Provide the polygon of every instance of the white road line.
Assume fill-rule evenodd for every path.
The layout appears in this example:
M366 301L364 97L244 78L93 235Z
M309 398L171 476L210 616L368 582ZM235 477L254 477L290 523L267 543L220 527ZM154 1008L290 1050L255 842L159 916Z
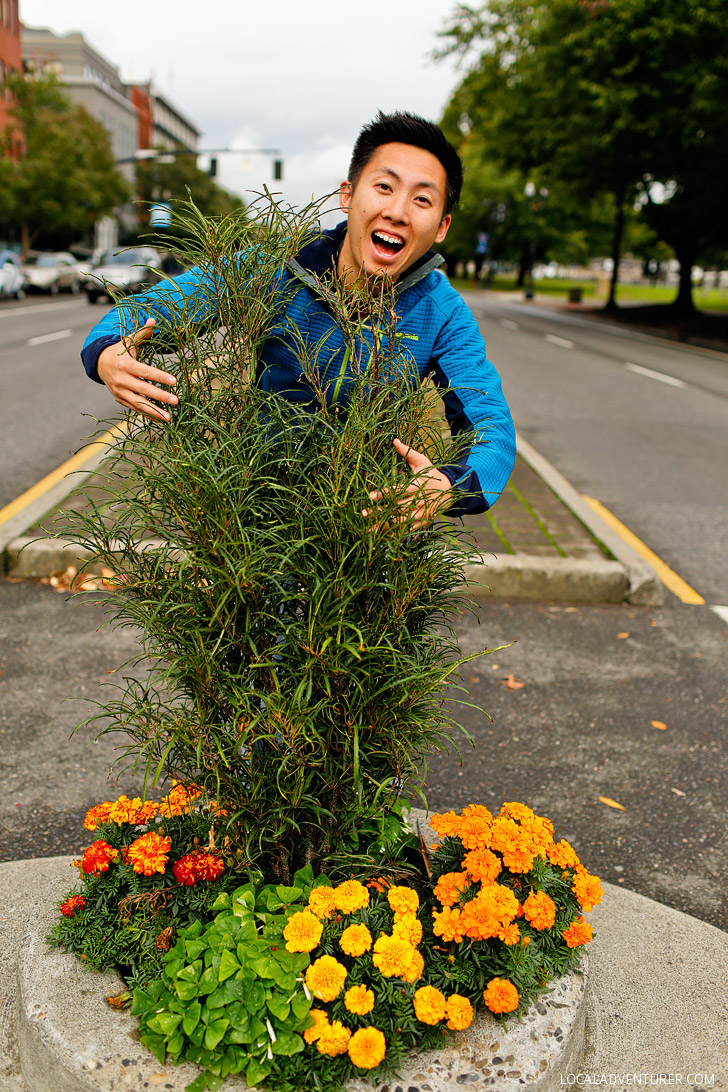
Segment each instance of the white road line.
M638 365L629 362L625 362L624 367L633 372L662 382L675 387L684 388L688 385L678 378Z
M570 349L574 347L574 342L556 335L547 334L543 336L545 340L553 344Z
M16 306L8 308L0 308L0 320L6 316L27 315L54 310L58 310L74 306L77 307L86 301L77 298L71 301L56 303L51 303L27 306Z
M27 344L30 346L35 346L69 337L73 334L71 329L63 330L43 335L37 336L28 340Z
M507 329L513 330L517 330L519 327L517 323L507 319L500 319L499 324L503 327Z
M727 625L728 623L728 606L720 605L713 605L710 609L716 613Z

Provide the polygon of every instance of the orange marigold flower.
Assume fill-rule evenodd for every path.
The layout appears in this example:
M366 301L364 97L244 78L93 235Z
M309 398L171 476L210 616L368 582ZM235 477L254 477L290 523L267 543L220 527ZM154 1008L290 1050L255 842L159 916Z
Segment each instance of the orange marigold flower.
M493 1013L510 1012L518 1008L519 996L517 989L510 981L502 979L496 977L490 980L482 994L486 1005Z
M386 1055L386 1042L384 1034L377 1028L369 1026L355 1031L348 1044L348 1052L351 1062L359 1069L372 1069L379 1065Z
M346 1053L352 1033L338 1020L334 1021L322 1028L316 1042L317 1049L322 1054L333 1057Z
M508 946L514 946L521 938L521 934L518 926L514 921L504 927L494 935Z
M370 932L366 925L359 923L348 926L343 932L339 941L340 946L346 955L353 957L358 957L369 951L372 946L372 937Z
M202 851L194 851L185 855L172 865L172 871L179 884L191 886L201 881L212 881L218 878L224 870L224 863L222 859L212 854Z
M460 895L468 886L468 876L466 871L458 872L444 873L439 879L434 888L434 893L441 905L449 907L454 905L458 900Z
M530 893L523 905L523 914L535 929L541 930L550 929L553 925L555 920L556 906L554 902L546 893L539 891Z
M128 823L129 824L136 824L142 808L142 802L140 797L136 797L131 799L125 795L121 795L112 805L109 811L109 820L118 824Z
M388 902L392 910L397 914L415 914L419 906L419 897L417 892L409 887L401 886L391 886L387 893Z
M514 844L509 846L502 851L502 855L503 863L509 871L517 873L527 873L532 869L536 854L532 848L522 845Z
M490 883L498 876L502 869L501 863L497 856L488 849L478 848L467 853L463 859L463 866L473 880L485 883Z
M320 1000L327 1002L334 1000L341 993L347 974L346 968L333 957L329 955L323 955L309 966L306 972L306 984L311 993Z
M319 1037L324 1028L328 1026L328 1015L325 1010L311 1008L310 1015L314 1020L314 1024L303 1032L304 1039L309 1045L316 1041Z
M372 1011L375 1001L375 996L373 991L364 985L356 985L347 990L344 996L344 1002L347 1010L357 1015L365 1015Z
M418 989L415 993L413 1002L416 1016L420 1022L432 1025L439 1023L444 1018L446 1011L446 998L437 988L430 986L425 986Z
M406 963L402 977L408 984L412 984L420 979L424 972L424 958L418 950L413 948Z
M567 929L562 931L562 935L568 947L573 948L587 943L592 939L593 931L591 924L587 922L581 915Z
M285 947L288 952L310 952L317 946L320 941L323 930L323 925L319 919L309 911L302 911L293 914L288 920L283 932L283 936L286 941Z
M400 937L395 935L391 936L384 934L375 941L374 947L373 962L383 976L390 977L403 977L407 971L414 948Z
M84 852L81 863L81 869L87 874L97 875L108 870L110 862L118 857L118 851L103 840L96 840Z
M328 885L323 884L314 888L309 895L308 904L308 909L319 918L327 918L332 915L336 908L335 899L334 888Z
M60 913L68 917L74 917L76 913L83 909L86 904L86 900L84 896L76 894L69 897L60 904Z
M547 852L550 862L560 868L576 868L580 863L576 853L572 847L566 840L562 840L550 847Z
M145 801L140 808L137 820L137 825L146 825L151 819L155 818L159 810L159 805L153 801Z
M334 889L335 905L343 914L350 914L369 905L369 893L364 885L356 880L349 880L340 884Z
M433 930L436 935L441 937L446 942L460 942L465 934L465 928L462 922L462 913L460 909L445 907L442 911L433 913Z
M530 842L530 847L539 855L545 858L549 850L553 845L552 828L542 818L534 816L533 819L527 819L522 821L521 826L522 833L527 836Z
M450 837L459 835L461 822L461 818L452 811L440 814L434 814L430 819L429 824L436 833L441 837Z
M155 873L164 873L171 845L171 840L169 836L164 837L154 832L150 832L140 836L128 847L128 858L135 872L149 876Z
M512 819L520 821L527 819L531 819L535 818L535 814L531 808L519 802L504 802L500 810L499 816L505 816Z
M191 803L202 795L201 790L196 786L192 784L188 786L180 782L174 781L172 789L162 800L159 806L159 815L166 817L170 817L188 813L191 809Z
M491 827L492 815L483 807L481 811L472 810L469 814L467 809L460 828L460 838L464 847L469 850L474 850L480 848L488 848L491 844ZM471 806L475 809L480 806Z
M91 831L97 830L103 823L107 822L112 803L108 801L90 808L87 812L84 821L84 827Z
M447 998L446 1007L447 1027L451 1030L462 1030L470 1026L472 1022L474 1014L473 1006L469 999L457 994L453 994Z
M386 877L382 877L380 876L367 881L366 886L373 888L376 892L381 893L385 892L392 885L390 880Z
M462 906L461 924L466 935L471 939L484 940L494 936L516 916L519 904L513 892L501 885L493 884L483 887L476 897Z
M572 890L576 895L578 901L583 910L588 912L602 900L603 892L599 878L589 874L583 867L578 867L572 886Z
M393 935L399 936L415 948L421 943L423 932L422 924L417 918L414 913L409 914L396 914L392 931Z

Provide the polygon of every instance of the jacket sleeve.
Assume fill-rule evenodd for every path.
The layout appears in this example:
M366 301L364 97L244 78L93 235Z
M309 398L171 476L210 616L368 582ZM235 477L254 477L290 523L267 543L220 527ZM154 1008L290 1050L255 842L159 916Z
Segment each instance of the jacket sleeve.
M106 347L118 343L124 335L143 325L147 318L155 316L160 326L171 319L170 304L179 315L180 305L184 308L185 321L198 324L215 316L218 309L218 297L210 275L199 265L176 278L163 281L132 299L121 299L117 306L113 307L90 332L81 350L81 356L87 375L95 381L101 383L97 370L99 356Z
M487 357L485 345L474 317L460 296L453 291L454 304L437 337L433 352L432 376L442 395L447 420L453 437L465 431L473 433L472 442L462 453L457 462L440 468L456 489L456 503L446 512L450 516L470 515L485 511L493 505L504 488L512 472L516 453L515 431L511 415L502 391L500 376Z

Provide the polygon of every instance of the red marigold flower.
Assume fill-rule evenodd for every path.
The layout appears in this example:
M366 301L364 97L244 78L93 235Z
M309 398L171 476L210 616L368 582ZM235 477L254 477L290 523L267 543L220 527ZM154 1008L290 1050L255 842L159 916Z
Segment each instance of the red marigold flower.
M70 918L75 916L76 913L83 909L86 904L86 900L84 896L76 894L68 897L60 906L60 913Z
M217 879L222 873L224 869L224 863L221 858L203 851L194 851L181 858L172 865L173 874L179 883L183 885L192 886L201 881L211 881Z
M109 865L118 855L118 851L103 840L98 840L88 846L84 852L81 864L81 869L87 874L97 875L108 870Z
M139 836L128 848L128 858L135 872L149 876L153 875L155 872L164 873L171 844L170 836L165 837L153 832Z
M87 811L84 822L84 828L94 832L104 823L108 821L110 811L113 805L111 802L107 801L91 808Z

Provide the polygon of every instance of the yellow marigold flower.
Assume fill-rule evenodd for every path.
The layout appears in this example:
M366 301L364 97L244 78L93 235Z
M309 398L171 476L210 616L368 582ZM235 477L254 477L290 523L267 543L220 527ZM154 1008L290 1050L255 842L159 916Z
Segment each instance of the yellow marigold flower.
M452 811L440 814L434 814L430 819L429 824L436 833L441 837L458 836L460 830L461 818Z
M403 977L407 970L414 950L407 942L397 935L389 936L384 934L375 941L374 947L373 962L383 976L390 977Z
M540 891L530 893L523 905L523 914L535 929L542 930L551 928L555 920L556 906L553 900L545 893Z
M413 948L404 969L403 978L408 984L412 984L420 979L424 972L424 958L418 950Z
M463 866L473 880L488 883L493 882L502 870L501 863L497 856L488 849L478 848L467 853L463 859Z
M521 940L521 935L518 925L514 922L503 927L495 936L508 946L513 946Z
M373 991L364 985L356 985L347 990L344 996L344 1000L347 1010L357 1015L365 1015L372 1011L375 1001L375 996Z
M388 890L387 895L388 901L391 908L396 914L415 914L419 906L419 897L416 891L410 888L403 886L393 886Z
M369 903L369 893L363 884L355 880L349 880L340 884L334 889L335 907L345 914L350 914L360 909L367 907Z
M351 1037L351 1032L339 1020L335 1020L322 1029L316 1042L317 1048L320 1053L333 1057L346 1053Z
M457 994L453 994L447 998L446 1007L447 1027L451 1030L463 1030L470 1026L472 1022L474 1014L473 1007L469 999Z
M510 1012L518 1008L519 996L517 989L510 981L495 977L489 982L483 993L483 997L486 1005L493 1013Z
M146 824L157 815L160 806L154 801L145 801L139 811L136 822L140 825Z
M392 931L394 936L399 936L415 948L421 943L423 932L422 924L413 913L396 915Z
M449 907L454 905L458 901L460 894L468 887L468 876L466 871L458 872L444 873L439 879L434 888L434 893L441 905Z
M460 909L445 907L442 911L433 913L433 932L447 942L460 942L465 934L462 922L462 914Z
M103 823L108 821L109 813L113 805L108 801L93 807L87 811L84 821L84 828L93 831L97 830Z
M308 909L319 918L327 918L332 915L336 908L335 903L335 899L334 888L324 884L316 887L311 891L308 901Z
M386 1042L384 1034L378 1029L370 1026L356 1030L348 1043L348 1053L353 1065L361 1069L372 1069L379 1065L386 1055Z
M587 943L592 939L593 931L591 924L587 922L581 915L566 930L562 931L562 935L568 947L573 948Z
M284 929L283 934L286 943L285 947L288 952L310 952L319 944L323 930L323 925L320 920L309 911L304 910L293 914L288 920Z
M330 955L323 955L309 966L306 972L306 984L311 993L320 1000L327 1002L334 1000L341 993L347 974L346 968Z
M603 892L599 878L590 874L580 866L577 869L572 888L582 909L588 912L602 900Z
M329 1025L328 1015L324 1010L311 1008L310 1013L314 1020L314 1024L303 1032L304 1040L310 1045L318 1039L321 1033Z
M417 1018L420 1022L432 1025L439 1023L444 1018L446 1011L446 998L437 988L430 986L423 986L416 991L414 997L414 1007Z
M369 951L372 946L372 937L370 932L366 925L360 923L348 926L343 932L339 941L340 946L346 955L353 957L358 957Z
M121 795L112 805L109 811L109 820L119 824L125 823L136 824L142 808L142 802L140 797L136 797L131 799L125 795Z
M562 868L578 867L580 863L576 853L571 846L566 840L562 840L550 847L547 852L550 862L556 866Z
M171 838L162 836L153 832L149 832L140 836L128 848L128 859L134 871L138 873L150 876L157 872L164 873L169 852L171 848Z

